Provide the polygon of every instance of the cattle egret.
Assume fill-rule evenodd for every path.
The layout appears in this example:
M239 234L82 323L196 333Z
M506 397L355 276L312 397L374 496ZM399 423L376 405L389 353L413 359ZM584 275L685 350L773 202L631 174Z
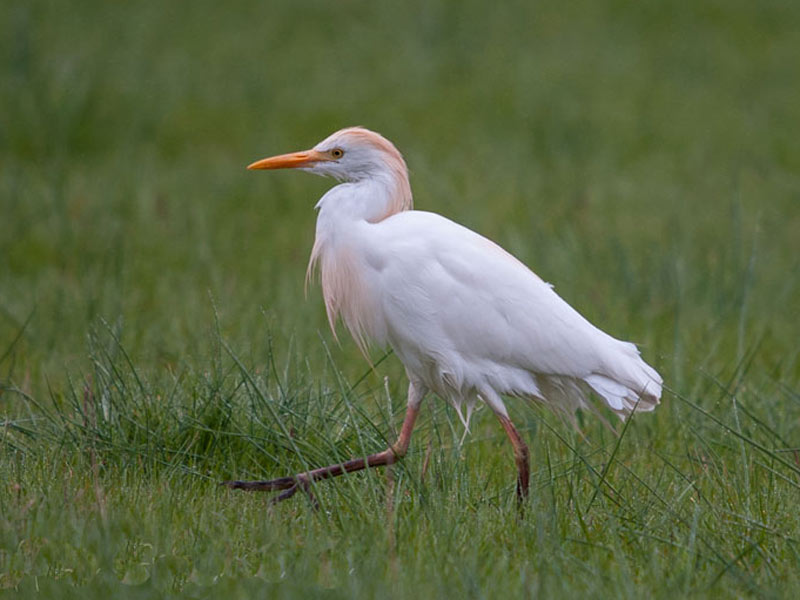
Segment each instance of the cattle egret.
M301 488L310 494L309 483L374 466L389 465L405 456L422 399L431 391L455 406L466 428L477 400L487 404L499 419L513 447L518 472L516 490L520 502L527 495L529 483L529 450L508 416L502 395L535 400L571 416L579 408L595 408L588 402L592 391L622 420L635 410L651 412L660 401L662 378L641 358L635 345L614 338L592 325L525 265L490 240L442 216L413 209L406 162L392 143L377 133L357 126L337 131L309 150L267 158L248 165L248 170L294 168L341 181L319 200L315 239L306 278L318 268L328 320L332 329L340 317L363 353L369 345L390 346L406 368L409 383L406 415L397 441L383 452L270 481L228 481L227 487L246 490L281 491L272 501L286 500Z

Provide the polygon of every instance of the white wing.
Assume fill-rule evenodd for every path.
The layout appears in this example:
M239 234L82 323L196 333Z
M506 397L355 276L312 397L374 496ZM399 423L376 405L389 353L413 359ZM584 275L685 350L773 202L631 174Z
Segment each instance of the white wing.
M386 339L404 363L410 374L453 402L473 401L477 394L495 409L505 413L499 394L534 397L567 411L586 405L588 385L602 397L611 409L624 418L639 402L638 410L653 410L661 395L661 379L657 372L644 362L633 344L617 340L592 325L522 263L489 240L441 216L421 211L407 211L363 228L363 239L353 241L366 263L364 283L373 296Z

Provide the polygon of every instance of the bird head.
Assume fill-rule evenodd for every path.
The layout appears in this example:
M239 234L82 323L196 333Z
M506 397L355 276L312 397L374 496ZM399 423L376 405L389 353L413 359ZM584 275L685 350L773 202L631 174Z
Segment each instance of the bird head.
M252 163L247 168L252 170L294 168L323 176L329 176L341 181L357 181L372 177L379 177L387 174L404 177L407 181L407 169L402 156L392 143L379 134L361 127L351 127L337 131L308 150L270 157Z

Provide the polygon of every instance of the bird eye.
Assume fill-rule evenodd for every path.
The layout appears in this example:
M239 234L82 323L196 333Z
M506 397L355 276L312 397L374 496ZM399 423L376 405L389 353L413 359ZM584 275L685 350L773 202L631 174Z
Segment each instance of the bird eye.
M335 148L330 151L331 158L338 159L343 157L344 153L344 151L340 148Z

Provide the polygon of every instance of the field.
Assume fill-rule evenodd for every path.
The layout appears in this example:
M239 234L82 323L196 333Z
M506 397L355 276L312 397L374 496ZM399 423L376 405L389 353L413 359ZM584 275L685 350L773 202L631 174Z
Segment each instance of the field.
M0 593L24 597L359 598L554 598L800 598L800 3L784 1L496 2L430 0L406 2L128 2L13 0L0 4ZM486 235L517 255L592 321L617 337L635 341L668 385L659 409L608 429L590 415L579 415L580 431L540 408L509 399L511 414L532 449L532 493L521 516L515 510L513 457L502 430L488 410L478 411L466 440L454 410L434 396L427 400L408 455L388 480L384 469L317 484L320 511L300 496L270 508L267 495L235 493L217 485L226 478L270 478L381 450L401 425L406 381L398 359L376 347L371 368L340 326L339 344L327 327L317 285L304 296L303 277L314 233L314 203L333 182L294 172L251 173L243 167L262 156L303 149L346 125L365 125L393 139L408 160L417 208L439 212Z

